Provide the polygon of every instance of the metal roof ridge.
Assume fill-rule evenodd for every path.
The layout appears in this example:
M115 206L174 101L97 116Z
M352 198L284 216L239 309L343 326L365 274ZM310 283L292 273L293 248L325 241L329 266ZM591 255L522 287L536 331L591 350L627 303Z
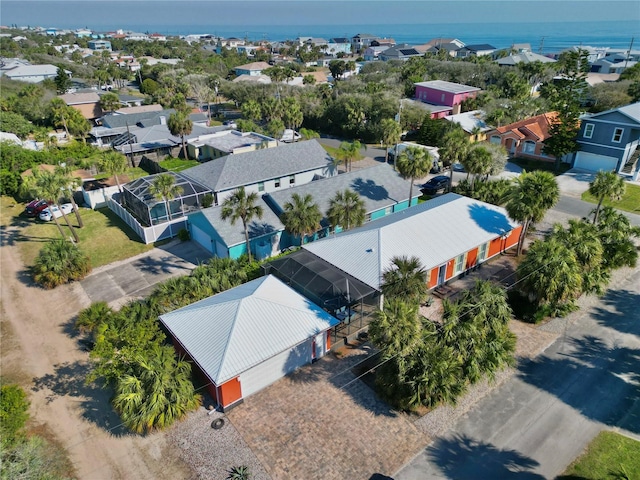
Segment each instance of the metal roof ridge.
M229 349L236 325L238 322L239 312L241 308L242 301L249 297L245 297L236 301L236 308L234 318L229 330L229 333L226 337L226 339L224 351L220 358L220 361L218 365L218 369L216 377L216 386L220 380L219 378L225 364L225 362ZM227 380L226 378L223 382Z

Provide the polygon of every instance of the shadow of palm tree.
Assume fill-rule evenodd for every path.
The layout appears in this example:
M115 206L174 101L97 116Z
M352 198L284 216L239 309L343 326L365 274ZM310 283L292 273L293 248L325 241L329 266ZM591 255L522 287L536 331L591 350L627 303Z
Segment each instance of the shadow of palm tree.
M637 325L640 324L640 310L638 307L640 304L640 295L634 292L627 290L608 290L601 300L606 307L598 307L593 310L592 316L600 325L618 330L619 332L637 334Z
M459 480L496 479L514 478L520 480L541 480L545 478L531 471L538 466L538 462L515 450L500 449L489 443L482 442L463 435L456 435L452 438L443 438L439 439L426 449L426 454L431 462L439 468L444 477Z
M377 184L373 181L369 179L365 181L361 178L356 178L358 179L353 180L350 187L360 195L367 198L374 200L383 200L389 198L387 189L383 186Z
M470 216L477 224L481 228L490 233L499 235L504 234L512 230L508 217L504 214L493 209L479 204L473 204L469 206Z
M534 360L524 362L519 370L519 377L528 383L553 395L589 419L611 426L619 426L635 433L640 433L640 413L637 409L640 405L640 350L618 345L609 346L597 337L587 336L568 340L564 348L567 353L558 353L552 357L545 355ZM575 382L578 375L581 380Z
M83 417L103 429L118 437L129 433L121 424L121 420L110 404L109 398L112 391L99 384L87 384L85 380L91 369L90 363L86 361L70 362L54 365L54 372L33 379L33 391L47 390L46 399L48 404L60 397L71 397L76 399L82 410Z

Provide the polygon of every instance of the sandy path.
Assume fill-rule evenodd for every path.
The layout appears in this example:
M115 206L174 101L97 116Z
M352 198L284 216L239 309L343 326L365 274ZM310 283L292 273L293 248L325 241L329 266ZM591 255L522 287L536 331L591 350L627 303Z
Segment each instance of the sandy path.
M166 434L158 434L142 437L129 434L118 426L119 421L109 404L110 391L84 385L84 378L88 370L88 354L79 347L70 327L73 318L79 310L89 305L89 299L79 285L61 286L52 291L47 291L32 285L21 262L17 247L4 243L0 250L2 315L3 326L2 345L2 373L20 381L25 389L30 389L31 415L35 424L46 424L48 430L54 433L60 444L66 449L80 479L172 479L191 478L192 474L168 446ZM10 233L10 227L3 235Z

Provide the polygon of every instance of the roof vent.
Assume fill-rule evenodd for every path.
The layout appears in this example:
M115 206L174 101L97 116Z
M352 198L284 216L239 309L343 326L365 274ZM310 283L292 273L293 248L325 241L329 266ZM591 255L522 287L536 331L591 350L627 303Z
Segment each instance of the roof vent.
M370 248L365 251L368 253L373 253L374 250L371 248Z

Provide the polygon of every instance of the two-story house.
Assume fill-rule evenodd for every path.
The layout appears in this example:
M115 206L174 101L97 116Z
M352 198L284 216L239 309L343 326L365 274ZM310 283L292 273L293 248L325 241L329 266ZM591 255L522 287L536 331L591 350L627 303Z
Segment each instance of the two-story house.
M449 108L432 109L432 118L443 118L448 115L460 113L460 104L468 98L475 98L481 89L476 87L450 82L439 80L422 82L415 83L415 99L430 105Z
M640 142L640 102L607 111L582 117L581 125L577 140L580 150L574 154L573 168L595 171L603 170L608 171L614 171L620 174L629 176L636 181L640 179L640 164L638 160L640 153L638 146Z

